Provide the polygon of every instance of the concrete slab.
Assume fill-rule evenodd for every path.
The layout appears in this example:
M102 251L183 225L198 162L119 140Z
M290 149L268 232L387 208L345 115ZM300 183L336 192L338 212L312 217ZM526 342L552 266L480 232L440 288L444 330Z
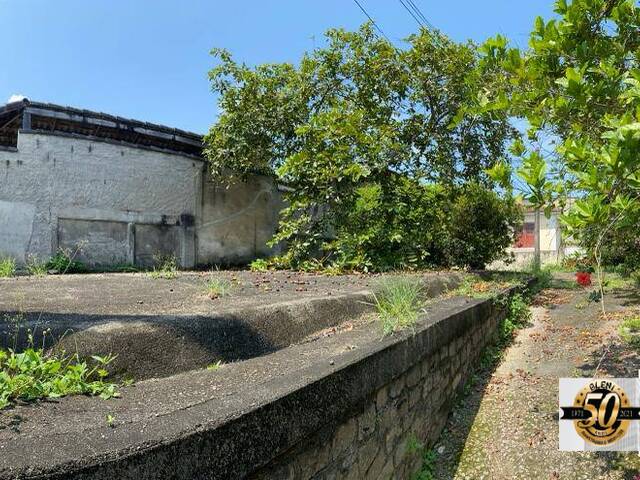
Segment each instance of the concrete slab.
M492 307L489 301L457 297L431 304L414 331L407 331L382 339L379 330L367 324L310 342L292 346L262 357L225 365L216 371L196 370L161 379L148 380L123 389L121 398L107 401L86 397L68 397L59 401L17 407L0 415L0 479L27 478L91 478L102 479L125 478L149 479L164 478L240 478L329 421L340 412L344 412L408 367L412 357L427 355L483 315L488 315ZM115 418L112 427L105 421L108 414Z
M28 328L33 332L36 344L76 351L82 356L111 354L118 356L110 367L113 375L137 380L165 376L205 366L218 361L230 362L267 354L300 341L317 331L359 318L372 311L372 287L378 279L375 275L351 275L331 277L293 272L254 273L243 271L223 271L210 273L182 273L174 280L154 279L144 274L108 274L55 276L38 278L28 277L0 280L0 314L23 323L18 335L13 334L13 322L4 322L1 327L0 347L26 346ZM429 295L434 296L458 285L462 277L459 273L440 273L419 274ZM211 300L205 292L206 280L224 279L232 285L229 296Z

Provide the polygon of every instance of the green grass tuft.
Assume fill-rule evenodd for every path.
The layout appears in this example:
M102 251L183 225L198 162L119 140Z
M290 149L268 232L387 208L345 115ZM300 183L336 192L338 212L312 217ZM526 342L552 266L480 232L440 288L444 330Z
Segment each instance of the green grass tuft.
M14 276L16 269L16 264L14 259L9 257L0 258L0 278L6 278Z
M217 371L218 370L222 367L223 363L222 360L218 360L218 361L207 366L207 370L213 371Z
M47 273L47 262L43 262L39 260L37 256L33 255L29 255L27 259L26 265L27 271L30 275L35 276L45 276Z
M225 279L215 278L207 281L205 287L208 298L215 299L220 298L229 295L231 291L232 287L231 282Z
M383 335L389 335L406 328L412 328L418 320L420 314L423 310L424 301L423 294L423 286L420 278L404 277L389 277L379 281L374 294L375 304L381 323Z
M256 259L250 263L250 270L256 272L265 272L269 270L271 265L270 266L270 262L266 259Z
M626 319L622 322L619 328L619 334L622 339L627 343L635 348L640 348L640 317L635 317Z

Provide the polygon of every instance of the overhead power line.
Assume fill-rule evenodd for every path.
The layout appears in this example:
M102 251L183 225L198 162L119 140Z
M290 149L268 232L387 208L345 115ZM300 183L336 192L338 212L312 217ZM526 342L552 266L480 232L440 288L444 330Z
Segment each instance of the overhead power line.
M412 16L419 26L424 28L426 27L411 9L403 0L399 0L400 3L411 16Z
M435 30L435 26L431 23L423 13L416 3L412 0L406 0L407 2L413 9L424 23L432 29Z
M358 0L353 0L354 2L360 9L371 22L378 31L385 39L391 43L392 43L390 39L389 38L365 9Z

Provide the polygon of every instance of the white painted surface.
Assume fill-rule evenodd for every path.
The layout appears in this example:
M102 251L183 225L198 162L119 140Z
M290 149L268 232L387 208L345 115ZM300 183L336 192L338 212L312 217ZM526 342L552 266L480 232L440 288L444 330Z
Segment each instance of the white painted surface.
M22 263L29 254L46 260L57 251L60 234L59 223L74 220L109 222L143 225L176 225L181 215L192 215L195 219L194 228L180 228L176 248L183 265L246 262L258 256L268 255L272 250L265 245L275 230L282 202L281 195L272 179L258 176L227 189L205 174L205 162L181 155L86 139L32 132L19 132L17 152L0 150L0 200L4 206L0 211L0 255L10 255ZM114 246L124 242L111 242L104 238L104 230L98 229L99 236L84 228L85 235L78 234L80 242L88 241L84 254L85 259L103 263L105 259L132 258L132 255L120 255ZM62 244L67 247L74 241L69 236L83 229L66 229Z
M9 256L21 263L26 262L25 253L28 249L33 229L33 223L35 212L35 207L30 204L19 202L10 202L0 200L0 246L3 246L0 253L0 256Z
M94 218L106 221L122 221L124 217L134 221L153 220L160 221L164 216L175 221L182 214L194 215L196 206L196 179L201 177L204 162L179 155L84 139L53 135L20 132L17 152L0 151L0 201L33 206L32 210L5 208L2 218L0 240L0 254L12 255L22 262L28 253L47 259L57 248L58 218ZM27 230L32 238L29 243L24 241Z

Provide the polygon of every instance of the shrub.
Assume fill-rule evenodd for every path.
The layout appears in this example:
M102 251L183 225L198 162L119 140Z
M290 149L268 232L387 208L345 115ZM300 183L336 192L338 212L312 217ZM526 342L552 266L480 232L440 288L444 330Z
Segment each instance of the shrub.
M378 313L382 329L383 335L389 335L405 328L411 328L415 325L422 310L423 302L423 286L420 278L404 277L391 277L380 280L376 286L374 296L375 306Z
M12 277L16 271L16 264L14 259L9 257L0 258L0 278Z
M522 215L512 198L502 198L487 188L476 184L459 187L447 187L437 184L425 185L398 175L392 175L383 183L369 183L355 189L354 194L348 198L349 207L343 206L337 211L326 210L318 213L332 238L322 241L319 233L297 237L293 233L299 226L280 233L277 239L288 241L288 251L276 262L272 259L269 264L258 263L251 268L289 268L309 270L320 270L329 268L332 272L408 270L457 266L462 267L482 268L488 263L504 256L505 248L511 244Z
M331 263L343 270L376 271L423 268L447 263L444 226L447 222L445 209L447 193L443 187L435 185L424 186L402 177L398 176L388 180L388 185L370 183L357 189L349 208L341 209L340 213L327 213L334 216L335 239L325 243L323 253L325 258L331 259Z
M72 273L84 273L89 269L81 262L74 259L77 253L73 253L69 250L64 249L60 249L45 265L47 271L49 271L61 274Z
M37 276L43 276L47 274L47 262L39 261L38 257L34 255L29 255L27 259L26 266L27 270L30 275Z
M640 236L637 232L637 227L627 230L620 230L609 233L606 240L602 244L602 263L608 267L612 267L619 273L625 276L629 275L633 272L640 269Z
M591 274L588 272L578 272L576 275L576 280L579 285L583 287L586 287L591 285Z
M150 277L156 279L175 279L178 275L177 258L173 255L156 254L158 255L154 255L154 265L153 269L149 274Z
M77 354L68 356L54 353L47 354L41 349L28 348L23 352L17 353L12 350L0 350L0 410L18 401L32 401L44 398L56 398L64 396L77 394L98 395L105 399L117 396L116 385L105 381L108 373L105 367L112 361L114 357L106 357L92 356L93 366L79 359Z
M450 246L451 264L462 267L469 267L473 269L482 269L488 264L503 257L506 248L512 245L515 233L519 230L523 216L522 211L511 197L501 198L493 191L476 183L470 183L460 188L456 193L452 206L450 224L447 229L450 239Z

